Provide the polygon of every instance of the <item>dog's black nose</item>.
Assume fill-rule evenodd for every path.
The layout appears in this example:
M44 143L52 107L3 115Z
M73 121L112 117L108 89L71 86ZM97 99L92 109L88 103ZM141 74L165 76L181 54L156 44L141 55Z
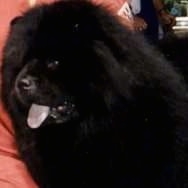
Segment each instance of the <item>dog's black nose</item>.
M21 78L19 82L19 88L25 90L34 90L36 87L35 81L34 77L30 76L26 76L26 77Z

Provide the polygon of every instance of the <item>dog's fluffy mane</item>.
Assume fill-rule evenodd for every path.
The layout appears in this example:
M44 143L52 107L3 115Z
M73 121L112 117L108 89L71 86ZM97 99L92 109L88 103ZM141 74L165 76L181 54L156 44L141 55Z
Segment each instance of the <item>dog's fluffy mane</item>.
M158 45L160 50L165 56L173 65L177 70L179 72L182 74L187 84L188 82L188 67L187 63L188 55L187 51L188 47L188 34L180 35L172 33L171 33L167 35L166 35L163 39L159 41L159 45Z
M62 1L49 5L43 5L32 9L19 18L12 22L11 30L3 54L2 79L2 95L4 104L13 121L19 150L33 177L41 187L97 187L101 186L118 188L123 187L131 188L150 187L170 188L175 187L187 187L187 176L186 145L188 118L187 90L181 78L159 52L147 44L142 37L132 33L121 24L116 17L103 8L84 1ZM27 125L26 118L28 107L23 106L15 96L14 85L20 71L33 59L43 60L56 58L61 60L63 68L53 76L57 75L55 84L66 83L67 88L78 98L78 111L82 114L81 118L62 125L52 124L48 126L44 126L36 130L31 130ZM42 104L43 99L38 93ZM40 62L41 66L45 62Z

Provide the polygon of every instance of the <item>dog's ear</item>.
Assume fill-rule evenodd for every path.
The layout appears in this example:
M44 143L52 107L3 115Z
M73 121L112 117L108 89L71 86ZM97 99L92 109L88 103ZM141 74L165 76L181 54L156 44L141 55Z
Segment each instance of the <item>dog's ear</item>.
M16 16L18 17L14 17L10 22L10 26L12 26L18 23L22 18L22 16Z

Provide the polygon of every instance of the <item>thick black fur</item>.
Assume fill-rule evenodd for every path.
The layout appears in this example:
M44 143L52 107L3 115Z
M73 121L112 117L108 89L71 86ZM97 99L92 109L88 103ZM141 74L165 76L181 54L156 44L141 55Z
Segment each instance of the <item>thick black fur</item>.
M188 188L187 157L186 153L188 117L188 111L187 90L181 77L167 61L152 47L145 43L142 37L129 32L124 26L119 23L117 18L101 7L98 7L86 2L78 1L57 2L51 5L44 5L33 9L26 13L20 18L14 21L3 53L2 82L2 95L5 106L13 121L19 150L21 155L33 177L42 188L70 188L74 187L83 188L111 187L116 188L155 188ZM37 129L30 129L27 124L27 116L31 103L55 106L64 102L66 100L75 104L76 116L72 116L67 122L56 124L54 120L44 122L44 125ZM34 90L20 84L20 79L29 77ZM52 63L56 61L60 63L57 65Z
M182 74L186 82L187 84L188 82L188 51L187 53L188 47L188 35L187 33L180 35L176 35L172 33L170 33L161 40L159 42L159 49L165 56L173 65L177 70L179 72Z

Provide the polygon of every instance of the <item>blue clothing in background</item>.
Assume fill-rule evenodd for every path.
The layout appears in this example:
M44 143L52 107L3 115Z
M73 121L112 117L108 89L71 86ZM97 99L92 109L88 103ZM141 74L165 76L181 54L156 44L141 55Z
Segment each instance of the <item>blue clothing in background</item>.
M141 9L140 13L139 13L136 15L144 19L148 26L146 30L145 29L144 33L149 40L153 42L156 42L158 39L158 33L159 25L158 18L153 2L153 0L141 0Z

